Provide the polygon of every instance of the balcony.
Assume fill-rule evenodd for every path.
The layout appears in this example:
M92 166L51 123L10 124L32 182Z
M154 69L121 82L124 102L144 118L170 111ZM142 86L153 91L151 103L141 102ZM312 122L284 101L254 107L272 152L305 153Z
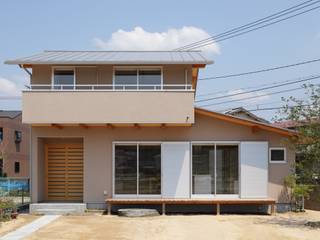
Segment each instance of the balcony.
M34 85L28 86L23 92L23 122L30 124L136 124L156 124L189 125L194 123L194 91L191 85L186 84L174 85L96 85Z

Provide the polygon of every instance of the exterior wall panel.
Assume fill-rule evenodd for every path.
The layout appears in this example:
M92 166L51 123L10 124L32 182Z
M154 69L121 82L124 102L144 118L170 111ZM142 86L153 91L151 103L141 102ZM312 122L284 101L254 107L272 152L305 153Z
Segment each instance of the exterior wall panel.
M194 91L182 91L178 92L172 91L150 91L146 92L136 91L124 92L120 91L112 92L92 92L90 91L72 92L67 91L63 92L56 91L52 92L27 92L23 92L23 122L31 124L72 123L70 124L84 123L90 124L123 123L158 123L187 124L194 123L194 106L193 108L194 95Z
M45 138L54 138L61 142L61 138L82 138L84 142L84 201L87 203L104 203L105 198L112 197L112 143L116 141L264 141L268 142L269 147L276 147L283 146L287 147L287 163L279 164L268 163L268 197L276 199L280 203L288 202L288 198L283 183L284 177L290 173L291 167L294 162L295 156L294 151L286 146L287 138L277 134L264 131L263 130L253 133L251 128L196 114L196 123L191 127L175 127L159 128L143 127L139 129L133 128L116 128L112 129L104 128L92 128L86 129L79 127L66 127L61 129L46 127L33 127L32 142L32 159L33 171L32 180L33 202L41 201L41 195L43 190L41 187L41 174L43 171L41 164L41 152L38 146L38 139Z

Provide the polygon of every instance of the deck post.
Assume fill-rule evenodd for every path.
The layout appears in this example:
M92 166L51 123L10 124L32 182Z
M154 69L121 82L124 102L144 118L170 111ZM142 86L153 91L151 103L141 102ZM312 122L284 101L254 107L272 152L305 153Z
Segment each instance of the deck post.
M272 204L270 205L271 209L271 215L275 215L276 211L276 207L275 204Z
M217 203L216 206L216 215L220 215L220 203Z
M107 204L107 214L110 215L111 215L111 210L112 206L110 202Z
M166 213L165 214L166 210L166 206L164 202L162 204L162 215L165 215Z

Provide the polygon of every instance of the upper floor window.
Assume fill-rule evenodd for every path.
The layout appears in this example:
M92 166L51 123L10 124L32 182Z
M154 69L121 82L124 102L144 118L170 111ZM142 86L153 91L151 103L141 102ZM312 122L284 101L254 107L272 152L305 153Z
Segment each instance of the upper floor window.
M72 89L75 83L75 73L74 69L70 68L54 68L53 71L53 82L54 88L59 89Z
M114 84L116 89L161 89L162 87L162 72L160 68L150 68L132 69L118 68L120 69L115 69L114 78Z
M21 131L17 131L16 129L15 134L15 141L16 143L20 143L22 139L22 132Z
M19 173L20 171L20 162L15 162L14 165L14 171L15 173Z
M0 142L4 141L3 140L3 128L1 126L0 131Z

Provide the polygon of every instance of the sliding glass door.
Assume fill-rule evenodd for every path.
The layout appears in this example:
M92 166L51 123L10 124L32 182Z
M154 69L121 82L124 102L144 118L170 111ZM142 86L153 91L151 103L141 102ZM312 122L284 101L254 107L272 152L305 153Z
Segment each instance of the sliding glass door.
M114 151L114 195L161 195L161 144L116 144Z
M239 166L238 145L209 143L211 144L192 144L192 194L204 197L223 194L224 195L235 195L239 194Z

